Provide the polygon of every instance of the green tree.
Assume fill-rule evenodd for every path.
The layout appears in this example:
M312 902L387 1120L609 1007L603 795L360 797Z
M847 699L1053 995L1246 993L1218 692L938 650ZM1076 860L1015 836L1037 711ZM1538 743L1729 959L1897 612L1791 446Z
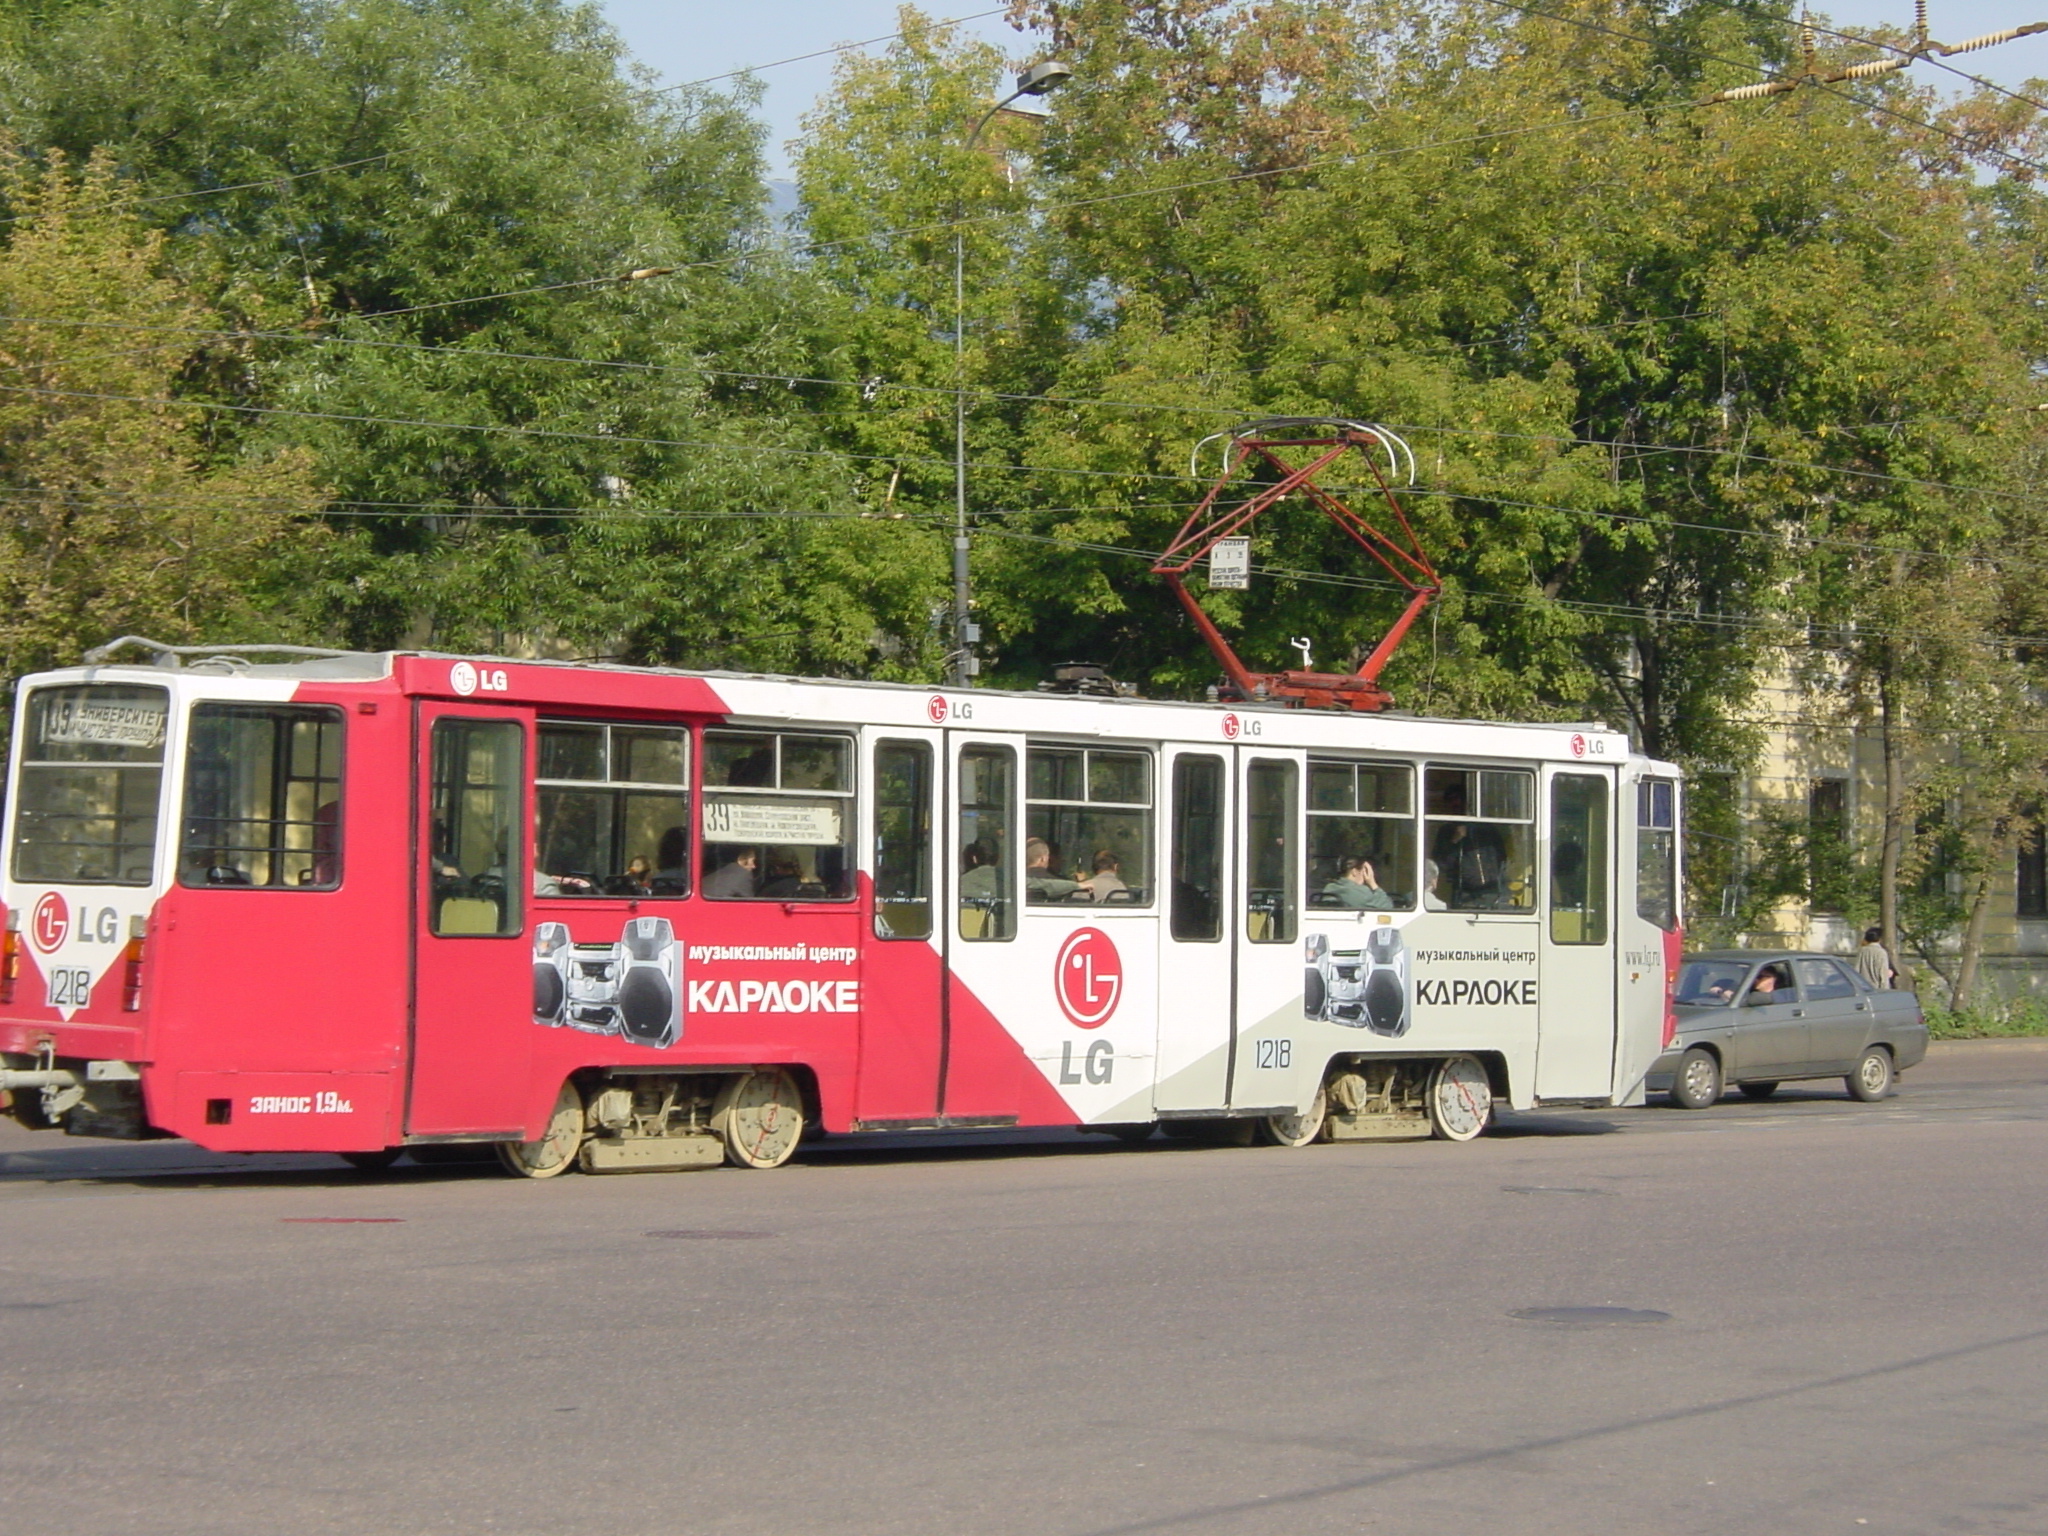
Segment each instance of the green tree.
M834 344L835 302L784 255L764 217L758 127L745 92L651 91L592 8L537 0L374 0L340 9L299 0L257 0L229 11L187 0L76 1L37 26L13 27L0 75L0 109L36 142L109 152L169 232L168 252L236 329L196 385L218 404L217 438L306 444L317 456L339 534L313 589L337 638L366 645L531 646L554 653L829 671L919 669L929 562L922 543L860 519L846 457L820 453L814 385ZM620 282L626 273L667 268L674 274Z
M9 674L76 661L82 649L126 631L171 641L272 637L291 623L284 577L318 551L323 529L314 517L323 499L306 452L258 445L227 453L208 443L203 414L173 401L179 381L196 356L192 333L212 323L205 309L166 269L163 236L143 227L108 156L94 157L75 178L61 155L39 170L11 149L0 155L0 194L12 215L0 268L0 483L0 660ZM80 325L134 327L151 342L81 340Z

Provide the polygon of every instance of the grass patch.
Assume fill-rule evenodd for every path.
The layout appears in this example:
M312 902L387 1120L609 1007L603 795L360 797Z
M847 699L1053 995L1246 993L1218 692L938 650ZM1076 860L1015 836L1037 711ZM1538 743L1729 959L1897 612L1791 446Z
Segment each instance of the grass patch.
M1925 1015L1931 1039L1942 1040L2048 1037L2048 1004L2032 998L2000 999L1957 1011L1929 1008Z

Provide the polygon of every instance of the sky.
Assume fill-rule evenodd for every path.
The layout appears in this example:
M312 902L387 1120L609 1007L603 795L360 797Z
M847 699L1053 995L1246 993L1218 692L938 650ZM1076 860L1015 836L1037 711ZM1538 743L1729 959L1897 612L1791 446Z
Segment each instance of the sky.
M832 57L777 62L845 43L885 37L896 29L896 0L662 0L600 0L603 9L639 61L655 71L663 84L678 84L745 67L757 68L766 93L763 109L768 121L771 177L788 176L786 142L799 134L801 117L831 84ZM1930 0L1930 29L1938 40L1952 42L2048 17L2048 0ZM2017 88L2028 78L2048 78L2048 33L1954 60L1956 66L1984 76L2007 88ZM926 0L927 15L965 19L969 30L1020 56L1031 51L1029 36L1015 32L1002 20L1003 8L986 0ZM1887 23L1904 28L1912 19L1912 0L1837 0L1814 7L1845 31ZM1916 66L1915 73L1939 84L1953 79L1927 66Z

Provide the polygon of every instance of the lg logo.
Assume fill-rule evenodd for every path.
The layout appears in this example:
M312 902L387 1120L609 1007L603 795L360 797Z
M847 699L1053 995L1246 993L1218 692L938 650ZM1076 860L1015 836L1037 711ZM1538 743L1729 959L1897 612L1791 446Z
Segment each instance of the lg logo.
M479 669L467 661L458 661L450 669L450 685L458 695L468 697L480 691L504 693L510 689L507 673L502 669Z

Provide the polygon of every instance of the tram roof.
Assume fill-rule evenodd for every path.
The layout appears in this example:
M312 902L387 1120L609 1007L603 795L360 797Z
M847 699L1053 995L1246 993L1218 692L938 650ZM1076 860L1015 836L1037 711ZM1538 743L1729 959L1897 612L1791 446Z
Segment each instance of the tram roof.
M423 650L310 653L270 662L224 647L164 647L151 662L109 661L35 675L23 683L86 680L162 681L166 675L227 684L248 681L264 694L282 684L392 683L404 693L565 708L586 705L722 713L737 719L816 720L820 723L931 724L1055 735L1231 739L1257 744L1607 761L1633 757L1626 735L1600 722L1503 722L1428 716L1399 711L1369 714L1293 708L1279 702L1250 704L1113 696L1050 690L965 689L919 683L495 656ZM590 683L636 679L694 682L713 690L703 701L631 699L612 686L593 698ZM509 686L477 694L451 684L463 665L485 674L504 672ZM830 698L852 692L894 705L855 711L829 707ZM1190 729L1196 718L1217 721L1216 728ZM952 717L931 713L943 701ZM961 718L962 703L975 712Z

